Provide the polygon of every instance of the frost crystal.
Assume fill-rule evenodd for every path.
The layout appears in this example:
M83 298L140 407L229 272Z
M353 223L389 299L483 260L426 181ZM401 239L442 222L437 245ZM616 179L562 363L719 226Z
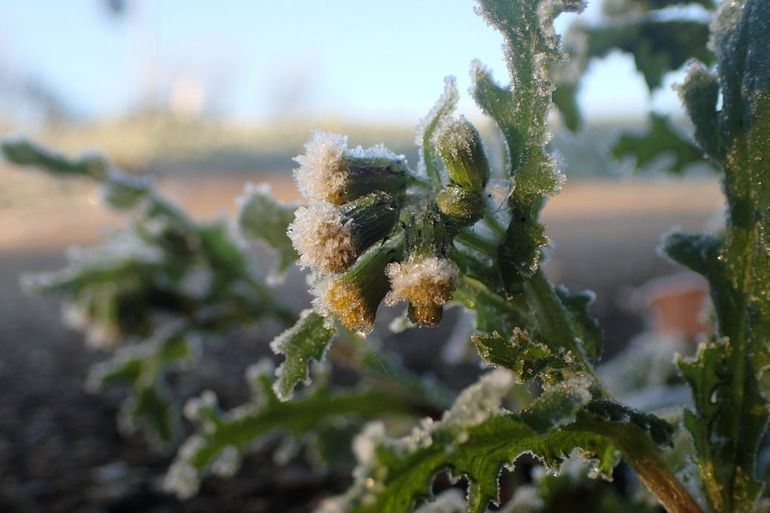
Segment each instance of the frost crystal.
M513 496L505 506L499 510L502 513L536 513L544 510L546 505L540 496L537 487L524 485L517 488Z
M295 219L289 226L288 235L300 255L299 264L303 267L326 273L338 273L347 269L357 256L351 237L351 223L343 221L340 211L328 204L322 203L316 203L306 207L298 208L295 214Z
M354 438L352 446L353 452L359 464L368 467L372 466L375 458L375 453L376 447L382 443L386 439L386 435L384 423L380 421L376 421L367 423L359 434Z
M466 502L461 492L455 489L450 489L437 496L434 500L423 505L414 512L416 513L465 513L467 510Z
M241 456L239 450L234 446L231 445L224 448L212 463L211 466L212 473L220 477L229 477L234 475L240 467L241 463Z
M401 190L406 186L406 160L404 156L396 154L381 144L365 149L359 146L353 149L347 149L347 140L345 136L315 131L306 145L306 154L298 156L295 160L301 165L295 172L295 177L302 195L313 201L326 201L338 205L367 193L379 190L394 192Z
M325 199L329 196L341 195L345 188L347 167L343 158L347 145L347 137L342 135L328 133L320 131L314 131L309 142L305 145L306 153L295 158L296 162L300 164L294 175L301 193L306 197L312 199Z
M163 489L168 492L172 493L178 498L183 500L191 498L197 494L200 484L198 474L196 470L192 465L185 461L177 461L170 466L163 483Z
M446 303L454 288L456 274L456 270L448 260L432 256L413 261L390 263L386 269L386 273L391 283L391 290L385 298L386 305L392 306L402 301L408 302L417 307L441 306Z
M498 368L482 376L478 382L462 391L451 408L443 414L441 424L462 429L473 427L485 421L499 409L504 398L515 383L514 375L508 369Z

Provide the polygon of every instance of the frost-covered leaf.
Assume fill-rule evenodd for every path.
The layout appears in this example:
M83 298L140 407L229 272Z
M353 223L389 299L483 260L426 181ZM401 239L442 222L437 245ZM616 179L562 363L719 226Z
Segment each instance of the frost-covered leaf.
M35 167L56 175L68 175L89 177L98 180L103 180L107 177L109 169L109 163L102 157L98 155L84 155L78 158L70 158L46 148L38 144L22 139L9 139L0 141L0 152L6 160L16 165Z
M279 204L273 198L269 187L264 185L259 187L249 184L243 196L238 199L239 208L237 222L241 234L247 241L263 241L278 253L279 261L277 273L282 274L293 263L297 260L298 256L287 234L288 227L294 217L294 207Z
M544 197L552 195L558 191L563 181L552 159L545 151L548 135L548 112L554 87L551 78L552 66L559 60L558 39L553 30L552 21L560 12L580 10L583 6L581 1L562 1L550 2L535 0L516 2L498 2L491 0L479 0L479 13L504 36L506 51L506 61L511 80L510 84L504 87L497 84L488 70L478 63L474 64L472 71L474 97L481 109L496 122L506 143L512 183L508 201L511 211L511 221L498 251L501 271L510 291L517 287L520 281L537 271L541 258L541 247L547 243L544 227L537 221Z
M371 424L355 442L359 465L355 472L356 484L344 495L323 503L318 511L397 513L413 511L419 501L429 496L434 476L447 469L453 476L463 476L469 480L468 512L486 512L488 504L498 500L497 480L501 469L512 465L521 454L528 452L539 458L549 467L555 468L578 446L584 453L601 459L599 466L604 469L611 468L617 459L606 437L581 431L567 431L559 428L576 421L576 413L591 400L585 381L567 382L560 386L548 389L526 410L518 414L498 410L505 391L514 381L505 371L498 370L483 376L479 382L462 393L452 408L437 422L425 421L406 437L394 440L387 437L381 424ZM484 408L479 407L479 398L484 398Z
M722 98L722 108L716 112L717 95L713 76L701 67L693 67L681 93L696 126L696 135L705 152L717 161L724 170L724 187L729 211L724 236L687 236L676 233L667 240L666 249L669 255L708 278L717 319L717 333L702 345L694 358L680 360L679 365L693 392L695 410L685 412L685 424L693 438L701 480L711 508L718 512L754 512L765 485L757 477L757 450L767 427L770 405L761 388L762 373L768 361L770 330L770 216L770 185L767 179L770 170L766 156L770 150L770 55L766 50L770 17L770 4L764 1L740 0L722 3L712 28L712 46L717 56L717 76Z
M254 393L253 402L222 413L212 392L189 402L185 409L186 416L196 424L199 429L181 447L165 478L164 487L181 498L188 498L196 494L202 478L208 471L220 475L231 475L238 470L243 453L276 438L292 439L300 444L317 443L320 435L328 438L330 429L347 431L346 427L370 419L395 414L414 415L420 408L408 398L384 390L364 389L354 392L332 393L323 388L289 402L281 402L272 392L270 380L271 366L260 363L249 370L249 377Z
M646 433L657 446L671 446L674 428L666 421L652 414L641 412L615 402L608 400L597 399L588 404L584 410L584 414L594 419L598 419L609 425L619 426L624 429L628 427L633 427Z
M596 319L589 314L589 308L595 299L595 295L590 291L572 294L564 287L557 287L556 292L565 307L574 335L578 340L578 344L586 356L593 362L598 361L602 355L604 334Z
M527 382L548 373L564 369L567 363L552 351L546 344L532 340L528 332L515 327L510 337L506 339L498 332L474 334L471 339L483 360L491 365L507 368L512 371L520 382Z
M625 133L620 137L611 150L613 157L619 159L632 156L635 160L637 169L644 169L663 157L668 157L671 161L667 168L672 174L682 174L689 165L700 163L707 163L703 151L672 126L670 119L664 116L653 113L650 116L650 126L646 132L640 135Z
M285 360L276 370L276 379L272 389L281 401L286 401L292 398L295 387L301 383L307 385L310 381L310 369L311 361L321 362L324 358L336 331L329 320L319 313L313 310L305 310L301 314L299 319L295 325L284 332L271 342L271 348L275 354L285 355Z
M130 434L142 428L152 441L168 444L174 440L179 433L179 419L174 399L166 384L166 376L169 371L188 365L197 358L200 351L199 337L184 328L164 330L153 338L140 344L126 347L118 351L112 359L94 366L89 375L88 382L89 388L94 392L106 386L127 385L130 391L121 408L119 421L122 429Z
M419 156L418 171L419 171L438 183L439 181L438 160L434 150L433 138L439 127L447 120L454 110L459 99L455 78L447 75L444 82L444 92L430 112L421 122L416 135L416 140L419 150Z

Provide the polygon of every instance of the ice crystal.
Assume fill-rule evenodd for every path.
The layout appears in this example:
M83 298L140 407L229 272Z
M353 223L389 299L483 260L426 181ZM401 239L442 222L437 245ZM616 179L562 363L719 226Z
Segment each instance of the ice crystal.
M295 158L296 162L300 164L294 175L301 193L306 197L312 199L324 199L341 195L345 187L347 167L343 158L344 153L347 147L347 136L318 131L314 131L309 142L305 145L306 153Z
M325 273L338 273L347 269L357 256L351 237L351 222L343 220L341 212L329 204L323 203L315 203L305 207L299 207L295 213L295 218L289 227L288 234L295 248L300 254L299 262L301 266Z
M415 513L465 513L467 510L466 502L461 492L455 489L450 489L440 494L433 500L424 504L415 511Z
M445 304L453 291L456 277L456 269L447 259L431 256L404 262L395 262L388 265L386 272L391 284L391 289L385 299L386 304L392 306L403 301L419 307L441 306Z
M441 424L458 429L466 429L478 425L487 419L499 409L504 398L510 391L515 382L515 376L507 369L499 368L485 374L478 382L462 391L451 408L443 414Z

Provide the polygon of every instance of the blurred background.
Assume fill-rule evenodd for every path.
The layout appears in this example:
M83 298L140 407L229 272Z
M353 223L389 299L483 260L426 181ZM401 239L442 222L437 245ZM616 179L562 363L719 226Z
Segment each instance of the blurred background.
M184 0L70 0L66 2L0 0L0 135L26 135L70 154L97 148L131 173L153 176L160 188L199 218L231 215L245 182L269 181L280 200L297 199L290 172L312 128L348 133L351 145L383 143L415 162L414 127L442 93L444 75L455 73L462 96L459 110L489 134L494 132L467 95L469 62L478 57L502 81L506 75L498 35L473 14L472 2L439 0L372 2L295 0L288 2L237 0L218 3ZM111 465L139 442L121 442L112 419L114 404L84 394L80 386L90 363L100 358L79 344L80 335L61 327L57 301L24 295L17 282L22 272L60 268L66 246L91 243L121 221L104 210L89 183L62 181L0 165L0 476L0 511L133 511L92 505L109 503L92 484L126 471ZM586 124L577 134L564 129L558 115L553 115L554 146L568 180L564 191L544 209L553 245L547 271L573 289L592 288L598 295L593 311L606 327L609 357L642 329L668 329L664 315L650 325L657 294L703 288L656 253L660 235L675 225L696 231L718 223L722 204L718 181L711 171L692 165L684 178L670 178L665 172L669 160L659 158L641 174L632 160L612 161L608 151L621 131L644 131L650 110L681 120L682 112L672 84L682 80L683 72L666 73L662 86L650 94L630 55L612 51L607 57L590 61L576 96ZM52 454L64 454L90 469L76 477L51 464ZM602 2L593 0L581 20L598 20ZM577 17L561 16L556 27L563 32ZM677 274L677 281L648 284L653 279ZM38 407L47 402L62 405L52 410ZM163 508L177 508L170 498Z

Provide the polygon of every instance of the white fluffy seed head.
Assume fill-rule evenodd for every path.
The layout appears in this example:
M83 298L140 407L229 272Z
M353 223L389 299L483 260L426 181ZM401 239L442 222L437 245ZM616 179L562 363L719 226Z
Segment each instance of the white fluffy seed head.
M293 172L300 191L307 199L322 199L336 203L343 196L347 182L347 165L343 157L347 147L347 136L318 131L314 131L309 141L305 146L306 151L304 155L297 156L295 160L301 166Z
M456 274L455 268L448 260L432 256L403 262L390 263L386 269L386 273L391 282L391 289L385 299L386 303L391 306L403 301L407 302L417 307L439 307L446 303L454 289Z
M296 210L294 221L289 225L287 233L294 247L300 255L299 265L322 273L340 273L347 269L353 262L357 255L351 239L351 223L343 221L340 211L327 203L314 203L306 207L301 207Z

